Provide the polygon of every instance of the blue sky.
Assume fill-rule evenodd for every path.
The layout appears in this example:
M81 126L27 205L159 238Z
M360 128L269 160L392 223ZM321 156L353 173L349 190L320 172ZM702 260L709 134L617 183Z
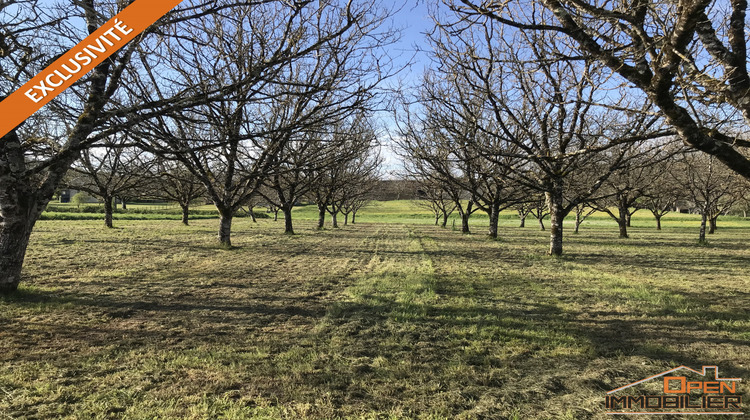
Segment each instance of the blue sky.
M402 39L393 47L394 51L394 56L400 54L405 65L407 60L412 59L410 68L406 70L405 77L409 82L418 81L426 66L429 65L427 57L423 54L416 53L420 48L424 49L427 45L424 34L432 29L433 23L429 15L428 7L425 0L414 1L414 0L405 1L406 4L398 10L394 16L394 25L402 30ZM433 2L436 0L427 0Z
M424 33L430 31L433 27L433 22L429 15L429 9L427 3L434 3L441 0L394 0L392 5L383 2L385 7L392 6L396 11L393 17L393 25L401 31L401 40L389 48L389 52L396 61L396 65L400 67L409 65L398 76L396 80L391 81L389 85L396 87L401 83L403 88L413 87L420 81L425 68L429 66L429 58L423 53L418 51L427 47ZM382 156L385 160L383 169L387 178L396 176L394 172L400 171L403 164L390 147L387 134L380 139L383 143ZM378 118L383 127L389 130L395 129L391 113L381 113Z

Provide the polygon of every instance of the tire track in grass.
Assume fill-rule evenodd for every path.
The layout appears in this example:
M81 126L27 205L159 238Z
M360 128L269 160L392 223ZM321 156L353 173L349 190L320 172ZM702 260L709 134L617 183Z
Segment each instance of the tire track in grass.
M472 416L528 417L534 411L549 410L552 417L568 419L571 415L564 400L569 390L560 384L571 382L547 366L540 368L538 360L556 360L578 356L587 349L565 327L565 316L552 306L533 304L522 299L525 289L533 285L528 276L499 261L507 257L495 242L476 236L457 236L447 231L421 227L420 232L425 252L434 262L436 285L440 300L433 308L430 319L440 325L444 343L450 347L446 370L451 368L461 384L460 388L478 399L465 414ZM549 398L556 403L540 407L541 402ZM581 412L575 415L586 419L588 414ZM520 382L525 386L520 391L517 386Z
M346 389L360 394L363 404L381 414L398 413L397 418L415 416L428 410L438 418L455 418L460 416L493 418L499 415L507 415L533 397L531 393L518 397L504 382L518 379L520 372L508 362L527 355L530 346L549 337L537 337L538 328L524 332L525 327L538 325L510 318L488 300L485 291L492 291L491 280L473 277L464 265L444 255L447 243L441 237L434 237L427 228L400 225L380 228L367 240L372 244L372 252L366 264L353 279L344 300L327 313L327 329L320 332L327 336L330 348L341 363L337 377L346 378L348 371L353 371ZM465 284L473 284L478 293L466 294L462 289ZM395 411L383 413L381 407L392 407Z
M436 365L445 353L439 349L439 329L429 322L429 314L437 298L432 260L425 251L419 235L404 225L381 225L363 241L371 250L360 269L352 273L351 284L341 296L342 300L330 306L325 318L316 329L320 350L327 353L326 380L334 384L334 398L348 401L374 416L411 417L428 410L454 414L454 410L437 408L432 397L446 382L435 377Z
M368 262L354 282L347 290L350 298L357 302L368 302L372 304L383 304L386 300L396 304L392 317L407 316L413 310L421 316L426 315L424 306L435 302L437 298L434 267L432 259L427 254L421 236L411 228L401 224L398 229L382 227L373 235L374 248Z

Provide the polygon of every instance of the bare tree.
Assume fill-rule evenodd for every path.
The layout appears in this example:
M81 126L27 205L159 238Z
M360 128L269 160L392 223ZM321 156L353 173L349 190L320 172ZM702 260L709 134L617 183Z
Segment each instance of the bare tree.
M336 123L371 106L378 100L378 86L389 74L380 57L382 46L392 41L392 32L378 32L386 16L369 1L359 3L349 2L340 7L334 3L295 3L292 7L280 2L236 7L194 22L183 30L194 38L196 43L175 42L164 47L162 54L180 76L173 83L185 89L204 90L214 86L228 86L221 97L185 112L163 115L145 122L142 131L143 147L167 158L180 161L202 182L221 216L218 239L223 246L231 247L231 227L234 214L250 200L271 175L285 168L279 167L280 157L298 133ZM272 68L266 66L268 61L289 54L297 57ZM285 202L282 208L290 222L290 202ZM162 96L158 82L152 82L154 95Z
M318 206L318 218L317 229L323 229L325 222L326 213L330 214L332 219L332 227L338 228L338 215L341 211L343 206L352 195L356 196L363 179L375 184L372 178L379 172L379 167L382 162L376 150L379 146L378 141L378 135L371 123L370 119L362 114L358 114L348 121L343 121L332 126L329 135L333 138L329 140L335 147L326 148L325 164L314 169L312 177L315 181L308 192L308 198Z
M739 191L739 195L737 203L735 207L738 211L742 213L742 218L747 218L750 210L750 193L749 189L750 185L749 185Z
M545 194L550 216L550 255L561 255L563 242L563 220L577 205L591 198L611 173L620 166L632 144L663 135L659 127L659 117L634 112L624 113L612 109L646 109L646 103L626 99L625 91L607 88L606 77L601 67L591 60L560 60L572 54L570 47L558 39L543 33L507 31L492 18L481 15L467 16L464 9L455 16L437 16L438 29L431 38L440 75L435 79L455 81L464 101L443 101L443 105L473 124L482 134L495 138L481 155L511 169L507 173L515 182ZM585 179L576 173L593 170L598 174L583 188L571 180ZM606 165L600 165L603 152L615 157ZM598 99L607 97L609 107L597 106Z
M332 153L326 153L327 142L316 138L314 134L308 133L303 133L289 140L284 146L276 159L273 172L266 181L267 188L258 190L260 195L276 209L282 211L284 217L286 234L294 234L292 215L292 209L315 185L321 170L315 170L324 167Z
M644 196L641 202L642 207L650 211L656 220L656 229L661 231L662 225L661 223L662 217L674 209L677 203L684 195L684 187L675 176L674 171L678 170L677 163L677 155L655 162L648 166L648 177L653 181L646 187Z
M747 186L736 173L730 170L714 156L692 153L684 156L675 175L686 188L688 199L692 201L701 216L701 224L699 234L699 243L706 243L706 227L710 223L711 234L715 229L715 223L718 216L725 213L737 200L741 195L741 190Z
M338 187L339 191L333 198L345 195L341 209L345 213L348 224L348 214L364 205L361 201L374 186L374 180L355 176L356 174L338 170L347 168L351 161L356 161L362 154L366 154L373 145L375 135L366 116L362 114L353 116L350 124L336 124L323 128L313 128L306 132L295 133L277 155L273 171L266 181L267 189L260 189L260 194L270 203L283 212L285 223L285 234L294 234L292 218L292 208L313 189L321 185L321 179L334 172L343 176L349 174L349 178Z
M91 134L113 115L107 106L118 89L121 76L136 45L132 44L101 64L66 93L51 103L41 112L0 139L0 265L0 292L7 293L16 290L21 278L21 270L30 236L36 222L78 155L79 151L98 139ZM77 36L95 31L105 20L99 2L84 0L72 5L68 14L59 13L46 4L33 0L0 3L0 101L45 67L49 57L74 46ZM79 28L82 21L85 27ZM60 117L67 115L74 118Z
M369 196L380 178L380 168L383 162L378 150L373 147L370 151L369 155L351 161L346 174L347 181L336 195L332 206L338 205L339 210L344 216L344 226L348 225L350 214L352 217L352 223L355 224L356 213L370 201Z
M109 228L113 228L113 203L116 198L124 196L137 196L143 194L150 179L148 175L155 163L154 158L138 148L126 146L127 138L113 138L104 140L102 145L90 148L82 152L80 160L72 168L74 174L68 186L73 189L84 191L103 200L105 215L105 225Z
M432 179L419 180L419 187L417 199L415 202L417 206L429 209L434 214L436 227L439 223L441 227L445 228L449 217L456 209L456 204L450 197L443 186ZM439 221L442 217L442 222Z
M376 9L375 5L350 2L342 8L309 2L205 0L193 0L185 2L142 35L106 60L25 123L4 136L0 141L0 292L12 292L18 287L25 254L33 227L81 150L155 116L196 106L224 96L226 91L247 85L249 80L269 77L280 67L325 46L330 49L337 49L336 40L349 34L370 35L373 19L368 19ZM81 0L64 7L35 0L0 2L0 99L4 98L45 67L51 57L59 56L98 28L128 2ZM231 22L218 12L229 13L237 8L253 8L256 26L276 35L273 50L241 74L245 76L235 84L207 84L181 83L169 57L157 53L177 37L186 50L202 47L204 38L185 36L200 25L193 22L213 17L220 22ZM194 65L201 67L213 67L212 57L205 57ZM279 13L262 13L276 9ZM334 88L324 84L323 89Z
M196 200L206 196L206 191L204 185L188 170L179 162L160 160L155 166L153 173L152 191L151 196L175 202L179 205L182 211L182 223L187 226L189 222L190 205Z
M532 201L531 206L531 214L537 219L539 227L541 231L545 231L544 219L550 215L550 207L545 194L539 194L538 192L532 196L534 200Z
M526 218L533 212L533 204L528 201L523 201L516 204L515 208L518 214L520 221L519 227L524 229Z
M278 214L280 210L278 206L273 203L266 200L264 204L267 209L266 211L274 214L273 220L278 222ZM259 195L263 196L264 195L269 195L273 194L272 190L266 187L259 190Z
M416 116L407 107L402 114L405 119L400 124L398 137L391 140L400 148L399 153L405 163L405 171L411 177L424 180L436 185L440 185L443 192L452 202L461 219L462 233L470 234L469 220L472 214L480 209L476 206L476 199L472 193L467 190L464 175L457 166L456 160L452 155L450 140L446 141L437 140L430 130L426 128L424 124L413 120Z
M620 238L629 238L627 229L630 225L631 216L646 206L642 202L653 184L660 180L653 176L652 166L659 163L662 158L660 154L651 152L652 147L648 147L645 151L631 148L626 159L621 164L605 182L602 190L603 196L592 203L597 210L607 214L618 223Z
M588 202L583 202L576 205L575 209L575 224L574 233L579 233L580 227L585 220L587 218L596 212L596 209L590 206Z
M359 211L366 207L372 202L370 195L371 191L367 191L362 194L354 197L347 201L344 208L345 214L351 213L351 223L354 224L356 223L356 218ZM371 183L367 185L371 186L375 184Z
M509 153L499 158L488 159L484 153L487 149L497 150L509 145L499 142L497 137L488 134L480 129L475 117L478 107L458 79L447 79L427 74L420 90L418 105L419 113L410 108L408 101L404 103L402 112L396 114L398 125L398 135L393 139L400 148L402 156L410 163L406 168L414 176L443 184L443 190L453 197L454 204L462 217L462 232L469 233L468 217L476 210L484 211L489 217L488 236L497 239L499 215L501 211L515 204L516 199L513 195L516 190L508 175L513 169L516 159ZM468 195L468 201L464 202L464 193Z

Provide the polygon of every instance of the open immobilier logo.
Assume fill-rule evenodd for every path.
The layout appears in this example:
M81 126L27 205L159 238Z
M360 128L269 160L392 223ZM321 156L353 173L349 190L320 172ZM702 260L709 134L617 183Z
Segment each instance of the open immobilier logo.
M743 415L742 396L739 392L740 378L719 378L718 366L703 366L701 371L682 366L675 368L609 391L605 399L605 406L609 415L709 415Z

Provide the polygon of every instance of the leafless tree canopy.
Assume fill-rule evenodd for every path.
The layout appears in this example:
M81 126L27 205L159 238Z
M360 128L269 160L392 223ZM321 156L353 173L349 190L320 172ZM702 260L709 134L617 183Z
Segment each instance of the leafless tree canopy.
M127 138L114 138L105 140L100 146L90 148L81 152L81 159L73 165L67 186L74 189L86 192L101 199L104 203L105 215L105 226L113 228L113 200L127 196L135 196L140 191L148 189L146 184L150 181L149 175L153 170L156 163L152 156L142 150L132 146L126 146Z
M668 123L686 144L716 157L742 176L750 179L750 162L743 151L750 143L732 127L744 121L744 130L750 122L750 80L747 68L747 1L715 2L711 1L677 2L656 0L635 2L583 0L516 0L505 2L486 0L444 0L449 7L469 20L488 19L519 31L562 37L569 40L577 51L558 58L595 60L609 68L610 72L619 76L621 83L636 89L653 102Z

